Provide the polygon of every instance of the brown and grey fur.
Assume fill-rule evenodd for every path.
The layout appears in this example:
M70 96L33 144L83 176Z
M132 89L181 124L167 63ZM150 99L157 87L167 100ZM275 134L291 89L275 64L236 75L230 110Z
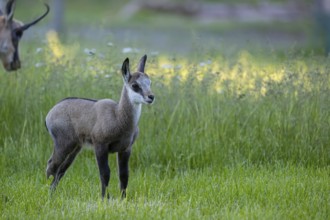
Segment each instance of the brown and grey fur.
M49 11L49 7L46 3L45 5L47 9L45 13L41 16L33 21L25 25L20 21L13 19L15 6L15 0L0 0L0 59L2 63L4 68L8 71L13 71L18 69L22 66L19 57L19 50L18 45L24 31L28 29L31 26L37 23L47 15Z
M118 103L110 99L93 100L89 99L73 98L67 98L61 101L52 108L46 117L46 126L54 142L54 150L52 155L48 162L47 171L46 169L47 178L52 175L54 178L50 188L55 189L58 183L81 149L84 143L92 144L94 149L99 169L102 191L102 198L104 198L110 177L110 169L108 163L108 153L117 153L117 157L119 172L120 186L122 197L126 197L126 190L128 182L129 169L128 164L132 146L139 132L138 125L142 104L150 104L155 100L150 88L151 82L148 76L144 71L144 67L147 58L146 55L141 58L137 72L131 74L129 68L129 62L128 58L123 62L122 69L122 73L124 84L119 102Z

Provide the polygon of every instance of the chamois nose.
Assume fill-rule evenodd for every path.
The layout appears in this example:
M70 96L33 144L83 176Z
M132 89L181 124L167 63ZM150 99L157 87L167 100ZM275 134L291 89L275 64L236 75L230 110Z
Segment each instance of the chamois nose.
M149 103L152 103L154 100L154 95L148 95L149 100L150 99Z
M16 70L21 68L21 65L19 60L16 60L11 63L11 68L12 70Z
M5 69L8 71L14 71L20 68L20 63L17 63L11 62L9 63L5 63L3 64Z

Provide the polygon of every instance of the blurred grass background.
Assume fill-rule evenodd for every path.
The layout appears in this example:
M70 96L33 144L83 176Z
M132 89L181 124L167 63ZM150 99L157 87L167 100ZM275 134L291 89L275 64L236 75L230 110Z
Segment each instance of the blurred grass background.
M110 39L126 40L126 42L136 42L140 45L152 47L156 50L160 49L169 52L187 52L195 41L206 42L215 44L207 48L220 48L224 52L238 52L240 48L272 50L282 53L289 47L293 47L297 51L311 52L324 55L325 45L325 36L317 17L318 13L316 6L317 0L291 1L264 1L260 0L242 1L159 1L169 4L173 4L174 8L202 8L209 5L210 8L220 6L219 10L232 10L218 13L218 16L191 14L168 10L162 11L148 8L145 4L153 1L111 1L99 0L91 2L87 0L76 1L74 0L64 3L63 26L62 39L70 43L74 41L102 41L106 35ZM28 21L40 14L43 10L42 1L33 1L35 7L31 7L31 2L22 0L18 3L16 16L24 21ZM42 25L46 25L46 30L53 27L54 10L53 10ZM248 19L242 18L245 14L252 18ZM33 37L31 31L25 34ZM134 11L135 6L141 8ZM268 17L267 10L271 11ZM272 12L272 7L277 9ZM262 13L263 9L267 12Z

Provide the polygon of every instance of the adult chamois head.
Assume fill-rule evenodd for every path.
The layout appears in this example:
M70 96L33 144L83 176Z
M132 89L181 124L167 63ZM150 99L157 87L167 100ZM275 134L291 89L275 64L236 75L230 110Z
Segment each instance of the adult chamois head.
M8 71L13 71L19 69L21 66L19 55L18 45L24 31L41 20L48 14L49 10L49 5L45 4L46 8L46 12L42 15L33 21L29 23L25 24L17 20L13 19L14 15L15 4L15 0L8 0L0 9L0 59L4 67Z

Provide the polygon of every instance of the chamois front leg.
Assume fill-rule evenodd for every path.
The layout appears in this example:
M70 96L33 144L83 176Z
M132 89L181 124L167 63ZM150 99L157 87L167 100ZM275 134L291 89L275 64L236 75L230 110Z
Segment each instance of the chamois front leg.
M128 184L129 172L129 160L131 152L129 151L126 151L122 152L118 152L117 157L118 164L119 170L120 187L122 199L126 198L126 189Z
M98 145L96 146L95 147L95 152L98 165L99 169L101 184L101 192L102 198L103 200L106 192L106 189L109 183L110 177L110 169L108 163L108 150L107 146L102 145ZM109 194L107 194L107 198L109 199Z

